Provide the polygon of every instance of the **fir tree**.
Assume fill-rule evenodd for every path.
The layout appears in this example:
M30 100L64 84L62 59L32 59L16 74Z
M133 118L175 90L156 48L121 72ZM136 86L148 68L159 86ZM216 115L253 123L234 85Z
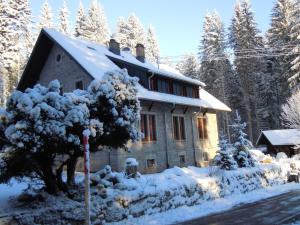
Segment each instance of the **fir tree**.
M120 44L120 48L128 47L133 51L138 43L145 45L146 40L143 26L139 19L135 14L131 14L128 18L127 22L122 18L119 19L117 27L117 39Z
M218 150L216 155L213 161L214 165L218 166L222 169L227 170L233 170L237 169L238 166L236 162L233 158L232 153L231 153L229 148L228 147L228 142L225 137L224 135L221 135L219 146L220 149Z
M291 38L291 43L295 46L293 49L293 54L291 65L291 74L288 79L289 79L289 85L294 91L300 88L300 57L299 55L300 51L300 0L295 0L293 4L292 17L292 27L290 36Z
M106 44L109 40L109 30L106 17L103 8L97 0L93 0L88 11L88 16L84 17L82 26L84 31L82 34L83 37L101 44Z
M65 34L68 34L69 26L69 20L68 22L69 13L67 5L66 0L64 0L63 5L60 11L59 16L60 23L59 26L59 31Z
M183 57L183 59L176 65L176 69L182 73L184 75L190 77L194 79L200 80L199 75L200 64L199 63L197 57L193 54L188 54Z
M160 52L158 43L155 32L154 31L154 27L151 25L150 25L147 32L146 44L145 48L146 54L146 59L151 62L153 63L157 63L158 62L159 54Z
M52 28L53 26L52 20L53 18L52 10L49 3L48 4L48 0L45 0L45 1L42 7L40 16L40 20L37 26L38 33L42 28Z
M246 127L246 123L241 121L242 120L238 112L239 111L236 111L236 115L235 122L231 125L233 132L232 137L234 141L233 147L235 148L233 156L239 167L254 167L255 165L255 161L252 157L249 151L249 150L252 146L252 142L247 139L247 135L244 131Z
M264 47L261 35L254 20L254 15L251 9L250 4L247 0L240 1L235 7L234 14L230 28L229 42L235 53L234 63L235 69L235 73L239 76L243 98L243 103L236 107L242 112L242 117L245 118L248 124L248 132L250 140L256 139L260 128L258 116L259 95L260 91L258 88L257 83L259 83L258 78L263 77L263 67L265 64L263 58L251 57L244 57L248 54L242 52L250 49L252 53L256 53L261 49Z
M75 25L75 31L74 36L77 37L81 37L83 33L82 27L85 20L84 6L83 5L81 1L79 3L79 8L78 8L76 20Z

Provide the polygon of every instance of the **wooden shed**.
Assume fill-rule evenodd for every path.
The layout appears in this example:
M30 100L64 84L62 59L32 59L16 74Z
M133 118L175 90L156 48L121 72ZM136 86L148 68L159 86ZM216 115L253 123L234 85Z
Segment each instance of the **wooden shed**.
M284 152L290 157L296 154L300 154L300 129L283 129L279 130L270 130L262 131L256 143L256 145L261 147L265 147L267 148L267 152L265 152L272 155L276 155L279 152Z

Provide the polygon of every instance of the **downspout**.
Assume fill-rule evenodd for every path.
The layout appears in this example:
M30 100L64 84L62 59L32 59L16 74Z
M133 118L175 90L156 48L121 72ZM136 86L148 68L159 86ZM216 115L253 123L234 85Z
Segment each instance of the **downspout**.
M151 77L152 79L155 75L154 72L150 72L153 73L149 76L148 81L148 89L151 90L151 82L150 84Z
M166 112L164 112L164 121L165 135L165 139L166 155L166 167L168 168L170 167L169 162L168 146L168 134L167 130L166 117Z

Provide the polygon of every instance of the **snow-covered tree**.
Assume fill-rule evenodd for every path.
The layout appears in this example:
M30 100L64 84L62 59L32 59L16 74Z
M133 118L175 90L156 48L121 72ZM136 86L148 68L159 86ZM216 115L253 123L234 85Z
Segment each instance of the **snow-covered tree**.
M293 2L292 19L292 27L290 36L291 38L291 42L294 46L293 51L292 51L294 55L293 55L291 64L291 74L288 79L289 79L289 83L291 88L295 90L300 88L300 57L299 55L300 51L300 0L296 0Z
M53 16L51 7L47 0L45 0L45 1L42 7L40 14L40 20L37 25L37 29L38 33L42 28L52 28L53 26Z
M145 46L146 58L147 60L153 63L157 63L158 61L159 56L160 52L158 43L154 29L155 28L151 25L150 25L147 32L146 42Z
M200 80L199 75L200 64L197 58L194 54L188 54L183 57L183 59L176 65L176 69L186 76L190 77L194 79Z
M265 65L264 58L251 57L247 57L249 54L250 49L252 54L252 55L257 53L264 47L262 37L259 30L258 30L250 4L248 0L242 0L236 4L234 11L234 15L230 26L229 43L234 51L234 61L235 73L239 76L243 98L242 104L237 106L243 118L247 119L249 139L253 141L257 137L260 126L258 116L258 110L260 89L258 89L257 83L259 83L259 79L263 76L263 68Z
M300 92L299 90L293 94L287 101L286 104L283 105L282 110L282 114L281 114L283 122L285 127L290 128L300 128Z
M101 44L106 44L109 40L109 30L105 13L102 7L98 1L97 0L93 0L91 3L89 10L87 15L82 17L81 12L82 9L79 9L78 19L80 23L81 33L80 31L80 36L89 40L91 40L97 42Z
M252 157L249 151L249 149L253 147L251 142L247 138L247 134L243 131L246 129L246 125L247 126L245 122L242 122L242 120L237 110L236 112L236 116L235 121L231 126L232 130L233 145L235 149L233 155L233 157L237 163L239 167L254 167L255 165L255 161Z
M237 169L238 166L236 161L235 161L229 148L228 147L228 142L225 136L223 135L222 134L220 138L219 147L220 149L218 150L216 155L213 161L214 165L218 166L222 169L227 170L233 170Z
M136 141L140 138L140 134L135 125L139 117L140 106L138 101L136 87L137 79L131 77L124 71L115 71L105 74L103 81L92 81L87 91L75 90L74 92L61 95L59 81L52 81L47 88L38 84L31 89L27 89L24 93L19 91L14 92L8 102L6 110L0 110L0 156L1 166L0 183L7 182L13 177L22 179L24 176L41 179L44 183L47 191L53 194L60 190L67 191L69 186L74 184L74 175L78 157L83 156L83 151L81 141L83 130L89 129L91 133L90 141L91 151L98 151L100 146L125 147L128 140ZM67 184L62 181L63 166L67 166Z
M117 26L117 31L116 35L121 48L128 47L133 51L138 43L145 45L146 39L144 29L142 24L139 19L135 14L131 14L128 18L127 22L124 18L119 18L119 20Z
M60 19L59 27L59 31L65 34L68 34L69 32L69 20L68 22L69 15L69 11L68 9L66 0L64 0L63 3L63 5L59 13L59 21Z
M82 36L83 32L82 28L83 26L84 21L85 23L85 18L84 18L85 16L84 7L81 1L79 3L79 7L77 13L75 25L75 31L74 35L75 37L79 37Z

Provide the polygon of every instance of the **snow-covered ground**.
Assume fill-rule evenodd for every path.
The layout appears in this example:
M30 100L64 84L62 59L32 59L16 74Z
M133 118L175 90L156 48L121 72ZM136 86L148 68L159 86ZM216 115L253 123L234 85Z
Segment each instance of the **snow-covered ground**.
M291 190L300 189L300 184L290 183L282 185L278 185L264 189L261 189L244 194L234 194L229 196L211 201L208 201L204 204L192 206L185 206L170 210L162 213L158 213L150 215L143 216L138 218L131 218L119 222L111 223L107 223L110 225L133 225L140 224L157 225L161 225L172 224L185 221L204 216L210 214L228 210L233 207L240 204L255 202L267 198L291 191Z

